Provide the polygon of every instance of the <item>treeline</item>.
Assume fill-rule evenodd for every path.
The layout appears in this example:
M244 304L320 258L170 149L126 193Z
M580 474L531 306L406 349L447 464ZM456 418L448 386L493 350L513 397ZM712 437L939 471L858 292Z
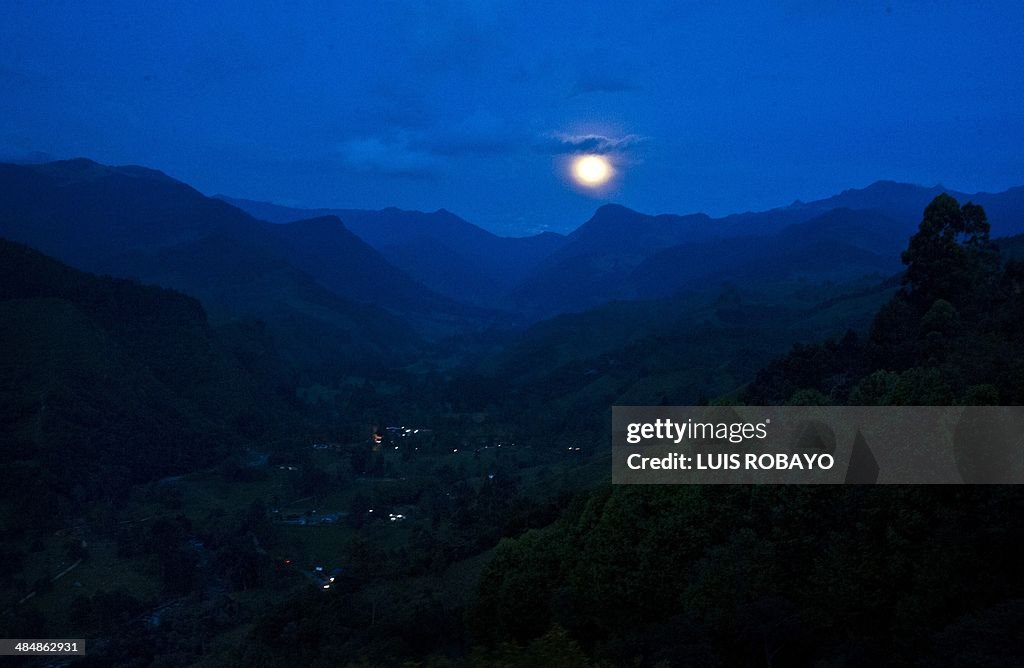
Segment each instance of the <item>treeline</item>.
M759 372L742 396L749 405L792 404L849 405L1016 405L1024 402L1024 261L1004 258L989 237L989 227L982 207L971 204L960 206L954 198L941 194L925 210L923 221L902 256L907 268L902 280L903 288L878 312L866 337L850 332L845 337L820 344L800 345Z
M1024 579L1018 566L1024 543L1023 496L1016 487L905 488L887 487L738 487L676 488L608 487L583 495L556 524L502 543L481 579L478 595L466 622L471 638L510 666L546 647L549 659L572 657L574 665L929 665L1020 665L1024 658L1021 625L1024 620ZM902 259L907 266L901 290L879 310L866 337L853 333L821 344L800 345L762 370L741 395L748 404L1018 404L1024 400L1024 264L1001 257L981 208L941 195L930 204Z
M950 488L939 491L926 488L716 487L671 488L607 487L585 496L555 525L502 543L481 580L478 599L467 619L475 638L491 647L525 647L558 629L584 650L590 662L618 665L815 665L816 660L841 665L957 665L972 658L980 665L1020 665L1022 643L1014 631L1024 619L1024 580L1017 565L1024 554L1007 536L1022 536L1024 498L1013 489Z

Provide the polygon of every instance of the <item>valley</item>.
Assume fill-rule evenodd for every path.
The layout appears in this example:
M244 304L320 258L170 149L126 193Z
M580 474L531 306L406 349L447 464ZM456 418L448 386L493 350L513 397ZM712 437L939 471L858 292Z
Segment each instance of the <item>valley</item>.
M773 548L734 527L723 508L750 507L749 527L761 526L776 496L788 505L780 532L804 526L801 507L837 499L820 490L636 491L608 486L611 405L698 405L710 403L832 401L926 391L917 369L883 380L861 361L898 350L878 337L879 320L907 299L899 252L917 227L902 214L931 191L879 184L829 200L736 217L652 216L606 206L569 236L498 238L446 212L295 211L247 201L241 210L151 170L77 160L30 167L0 166L0 266L3 450L5 591L0 604L5 634L42 637L52 629L74 629L102 662L141 657L170 664L231 665L254 662L325 661L339 655L372 661L468 659L486 665L506 651L622 662L649 645L676 605L645 578L671 566L649 550L671 543L692 570L684 590L691 629L748 605L701 598L717 575L706 560L723 550L741 570L756 566L736 556ZM987 390L966 376L996 377L956 360L965 378L940 373L958 402L991 390L1017 401L1007 377ZM1005 217L992 220L992 230L1018 234L1023 216L1011 192L984 197ZM720 630L693 647L739 662L752 650ZM618 592L612 572L636 557L653 560L628 592ZM645 635L628 651L600 640L602 633L641 624ZM850 496L857 511L926 492ZM640 515L659 525L642 537L621 522ZM817 606L812 590L797 605L766 598L749 606ZM971 503L1020 503L1008 489ZM389 241L404 235L419 257L414 263ZM937 512L947 507L938 495L913 501ZM429 267L434 261L459 269L441 280ZM1005 236L998 242L1011 257L1021 237ZM587 570L567 549L579 550L596 570ZM978 307L970 299L959 306L970 319ZM628 599L622 610L601 602ZM480 260L458 265L456 254Z

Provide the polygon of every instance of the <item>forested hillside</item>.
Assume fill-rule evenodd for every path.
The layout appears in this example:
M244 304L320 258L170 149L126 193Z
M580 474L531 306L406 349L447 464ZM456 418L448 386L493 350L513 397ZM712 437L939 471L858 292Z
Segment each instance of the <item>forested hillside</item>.
M923 222L902 257L907 269L902 279L903 288L878 312L866 337L850 334L838 340L796 347L786 356L767 366L743 394L746 402L754 405L786 402L867 405L946 405L951 404L1016 405L1024 401L1024 324L1024 263L1000 254L1000 246L991 241L984 209L969 203L961 206L949 195L939 195L925 210ZM1004 244L1011 251L1016 244L1011 240Z
M59 526L79 504L124 495L134 484L214 464L255 444L263 445L284 438L301 420L264 327L255 323L239 323L219 329L211 327L198 301L174 291L77 271L22 245L0 240L0 426L3 434L2 481L9 494L5 496L6 530Z
M1024 556L1024 496L1018 487L670 487L607 486L581 496L554 525L502 543L484 572L466 625L499 656L542 656L548 661L571 660L574 665L741 665L786 665L1015 666L1024 661L1024 579L1017 565ZM981 207L940 195L926 208L921 226L904 253L903 288L879 310L866 338L853 333L821 344L801 345L763 369L742 394L747 403L890 405L1021 404L1024 354L1023 264L1000 256Z

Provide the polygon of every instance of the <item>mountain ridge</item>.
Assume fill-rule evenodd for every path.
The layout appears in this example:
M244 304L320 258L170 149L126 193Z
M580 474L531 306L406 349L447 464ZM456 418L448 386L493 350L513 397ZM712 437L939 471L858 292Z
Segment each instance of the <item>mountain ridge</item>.
M285 355L290 355L322 374L356 365L369 368L386 359L398 359L420 346L422 335L443 336L459 323L493 319L494 314L462 304L434 292L394 266L333 218L293 225L275 225L258 220L227 203L205 197L195 189L156 170L137 167L110 167L84 159L29 166L0 164L0 235L30 246L78 269L155 283L199 296L218 320L256 318L266 321Z
M224 277L231 289L215 295L223 299L245 287L240 277L276 258L299 273L281 275L291 296L305 294L309 286L300 274L347 301L381 306L395 314L416 317L421 331L449 332L453 322L467 319L493 323L506 319L505 310L529 321L595 306L611 300L660 298L697 281L771 279L770 265L787 276L801 273L771 260L764 245L783 244L782 256L799 265L802 251L820 260L810 274L844 276L898 269L898 254L919 223L922 209L941 188L884 180L814 201L715 218L704 213L649 215L616 203L604 204L567 236L545 233L528 237L498 237L443 208L428 213L389 207L379 210L290 208L266 202L207 196L160 171L138 166L105 166L82 158L27 166L0 165L0 233L86 268L147 278L147 257L162 273L153 280L183 280L173 287L202 291L209 300L212 292L183 279L188 261L182 249L193 249L210 264L218 259L202 249L201 238L221 236L238 239L252 256L252 267ZM997 193L953 194L959 199L976 201L988 210L994 237L1024 232L1024 186ZM308 306L325 300L308 293L299 300ZM199 272L214 279L219 273L213 265ZM220 245L222 252L232 253L231 245Z
M414 278L435 291L454 299L482 306L501 305L504 294L520 281L545 258L566 242L566 237L549 232L525 237L503 237L472 224L444 208L431 212L408 210L392 207L376 210L334 208L301 209L264 202L214 195L219 199L245 210L254 216L278 224L285 224L313 216L334 215L341 219L351 232L382 254L396 253L399 266ZM429 246L431 253L421 252Z
M915 185L881 181L863 189L851 189L830 198L759 212L750 212L715 218L701 214L678 216L671 214L647 215L619 205L605 205L569 235L567 243L550 256L512 292L512 304L538 318L589 308L616 298L640 299L665 296L668 287L681 288L688 282L740 278L745 271L749 281L754 274L733 263L737 273L729 276L707 260L704 273L694 272L694 258L717 254L728 267L730 255L739 253L763 263L761 274L771 262L768 249L756 246L784 243L788 257L796 259L804 239L816 238L815 258L825 251L850 273L860 266L871 272L899 269L899 255L909 237L917 230L924 208L939 191ZM962 202L973 201L985 207L994 236L1008 236L1024 231L1024 188L1012 188L1000 193L953 194ZM646 278L652 260L660 257L658 269Z

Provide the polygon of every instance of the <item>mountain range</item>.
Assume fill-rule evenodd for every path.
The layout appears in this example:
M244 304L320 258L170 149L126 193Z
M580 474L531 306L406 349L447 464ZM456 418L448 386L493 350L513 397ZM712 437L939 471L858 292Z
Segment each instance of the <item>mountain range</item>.
M214 320L254 317L267 323L280 341L282 355L318 368L373 366L386 356L390 361L416 349L425 330L445 331L456 323L487 315L479 309L458 303L423 286L346 229L336 217L322 217L280 226L257 220L244 212L154 170L137 167L107 167L84 159L36 165L0 165L0 236L26 244L78 268L175 288L201 298Z
M881 180L865 188L848 190L829 198L772 209L713 218L705 214L647 215L616 204L600 206L592 217L567 236L550 233L517 239L497 237L444 210L427 213L390 208L377 211L345 209L302 209L217 195L256 217L282 224L316 215L338 215L354 233L427 286L452 298L510 311L529 322L566 312L585 310L612 300L664 298L680 290L715 287L722 281L842 280L867 275L887 276L900 270L899 254L918 225L924 207L940 192L948 192L958 199L982 204L989 213L994 237L1024 232L1024 187L997 193L964 193Z
M712 218L703 214L648 216L614 204L600 207L591 219L571 233L563 246L549 256L510 294L514 307L539 317L590 308L614 299L642 299L665 296L680 290L717 286L722 280L768 282L804 279L841 280L870 274L887 275L900 270L899 254L917 228L924 208L942 189L881 181L861 190L849 190L831 198L764 211ZM982 204L989 213L993 236L1006 236L1024 232L1024 188L1014 188L1001 193L953 194L957 199Z
M341 363L341 358L366 362L408 354L411 360L422 341L469 330L527 324L563 313L583 311L612 301L659 299L689 291L717 291L723 283L758 286L807 281L846 281L873 275L879 281L900 270L899 253L917 226L925 204L943 190L883 181L821 200L717 218L704 215L648 215L614 204L600 206L591 218L566 236L549 233L520 238L499 237L443 209L428 213L395 209L300 209L223 196L209 197L161 172L139 166L107 166L82 159L28 165L0 164L0 236L24 243L79 268L169 286L199 297L214 321L242 317L260 318L288 345L280 353L317 365ZM996 237L1024 232L1024 187L999 193L951 194L984 205Z
M473 224L444 209L433 212L408 211L392 207L380 210L338 209L303 209L280 206L275 204L216 195L215 197L236 206L257 218L280 224L286 224L314 216L336 216L345 222L346 227L392 262L432 289L456 299L491 306L523 279L545 258L562 246L566 240L564 236L550 232L527 237L500 237Z

